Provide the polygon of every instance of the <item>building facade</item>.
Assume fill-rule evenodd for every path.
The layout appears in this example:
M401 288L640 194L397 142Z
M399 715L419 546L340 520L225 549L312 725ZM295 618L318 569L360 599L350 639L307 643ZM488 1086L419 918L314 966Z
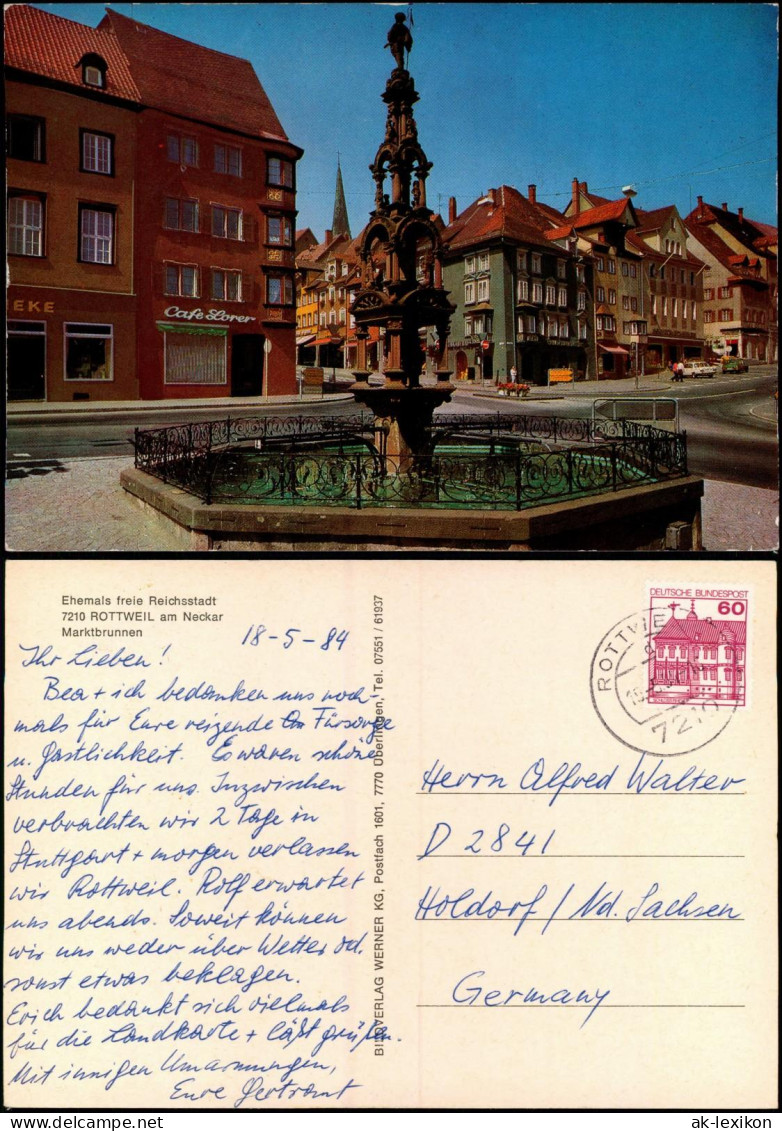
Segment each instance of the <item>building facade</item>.
M696 208L684 219L690 246L708 268L703 297L703 332L707 342L716 354L774 363L778 361L778 236L777 229L745 218L742 207L733 213L724 202L720 207L706 203L698 195Z
M290 143L249 63L157 31L110 10L95 30L23 4L6 12L6 67L10 286L8 291L9 393L13 399L152 399L271 394L296 391L294 274L295 164L302 151Z
M508 381L511 368L515 366L520 382L546 385L550 371L571 371L574 380L587 376L590 355L589 318L585 295L586 270L567 246L561 246L547 238L554 222L561 222L561 215L536 200L535 186L529 186L527 198L510 185L493 189L458 215L453 197L449 206L449 222L444 232L443 282L455 306L448 345L448 367L457 379Z
M703 356L704 348L702 311L705 264L688 250L687 231L676 207L672 205L653 211L636 210L639 226L627 234L627 244L643 256L643 263L647 335L644 350L646 371L651 372L679 361Z

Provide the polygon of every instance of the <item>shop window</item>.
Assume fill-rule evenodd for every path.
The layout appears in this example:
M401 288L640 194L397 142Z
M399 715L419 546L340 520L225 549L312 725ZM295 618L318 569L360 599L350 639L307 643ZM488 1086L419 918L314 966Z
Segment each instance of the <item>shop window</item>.
M44 199L36 195L11 194L8 203L8 250L10 254L39 257L44 255Z
M105 206L80 205L79 212L80 252L79 257L80 261L108 265L114 263L114 234L115 216L113 208Z
M215 144L214 151L214 172L240 177L242 174L242 151L237 147L220 144Z
M113 153L114 139L112 135L83 130L81 130L81 171L98 173L105 175L113 175Z
M286 275L269 275L267 278L267 304L272 305L292 305L293 299L293 281L291 277Z
M211 297L216 300L233 301L242 301L242 281L241 272L218 269L213 269L211 273Z
M45 119L28 115L14 114L9 114L6 119L6 151L9 158L28 161L45 162Z
M199 232L199 209L197 200L166 198L164 226L169 229L195 232Z
M164 288L166 294L192 298L199 297L199 274L198 269L195 265L172 264L165 264L165 281Z
M167 139L167 156L168 160L176 163L183 167L198 167L198 145L195 138L172 134L168 134Z
M113 329L112 325L66 323L64 327L65 343L65 381L113 381Z
M212 235L219 237L238 240L242 239L242 214L241 210L222 206L212 205Z
M270 157L268 161L267 173L268 179L268 183L271 185L289 188L293 188L293 164L291 161L276 157Z
M164 381L165 385L224 385L227 380L226 351L227 335L225 330L214 328L197 328L193 327L164 331L164 354L165 360Z

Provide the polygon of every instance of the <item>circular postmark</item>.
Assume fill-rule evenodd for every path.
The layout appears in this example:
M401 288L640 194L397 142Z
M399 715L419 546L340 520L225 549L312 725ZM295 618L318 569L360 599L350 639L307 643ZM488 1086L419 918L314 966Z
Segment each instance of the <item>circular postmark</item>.
M604 725L613 736L631 749L660 756L674 756L693 752L713 741L728 725L736 709L735 703L673 701L665 703L650 701L649 666L654 653L649 613L639 612L623 618L604 635L593 655L590 668L590 691L594 708Z

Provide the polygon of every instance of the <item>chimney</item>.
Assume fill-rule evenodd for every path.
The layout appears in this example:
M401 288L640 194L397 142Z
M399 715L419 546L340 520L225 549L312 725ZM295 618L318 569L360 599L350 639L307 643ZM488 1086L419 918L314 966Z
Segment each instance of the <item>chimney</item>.
M451 196L449 199L448 208L448 223L451 224L457 219L457 204L455 196Z
M333 233L332 229L326 229L325 234L325 241L326 245L330 245L333 240Z
M580 212L580 207L579 184L578 180L574 178L572 182L572 195L573 213L577 216Z
M528 198L531 203L536 203L536 185L531 183L528 187Z
M580 183L580 187L581 191L583 194L587 194L588 190L587 182L585 181L584 181Z
M496 202L495 197L495 191L492 187L487 190L487 195L493 206Z
M702 195L697 195L697 214L699 218L703 215L703 199Z
M721 206L723 211L728 211L728 207L727 203L723 202Z
M740 223L744 224L744 212L743 207L739 207L738 210L738 216Z

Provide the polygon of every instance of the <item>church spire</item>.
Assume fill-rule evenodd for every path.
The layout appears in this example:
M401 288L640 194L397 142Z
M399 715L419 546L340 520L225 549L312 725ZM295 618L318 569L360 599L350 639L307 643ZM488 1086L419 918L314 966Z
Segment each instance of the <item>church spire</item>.
M332 224L332 231L335 238L342 235L351 240L351 236L340 164L338 155L338 162L333 219Z

